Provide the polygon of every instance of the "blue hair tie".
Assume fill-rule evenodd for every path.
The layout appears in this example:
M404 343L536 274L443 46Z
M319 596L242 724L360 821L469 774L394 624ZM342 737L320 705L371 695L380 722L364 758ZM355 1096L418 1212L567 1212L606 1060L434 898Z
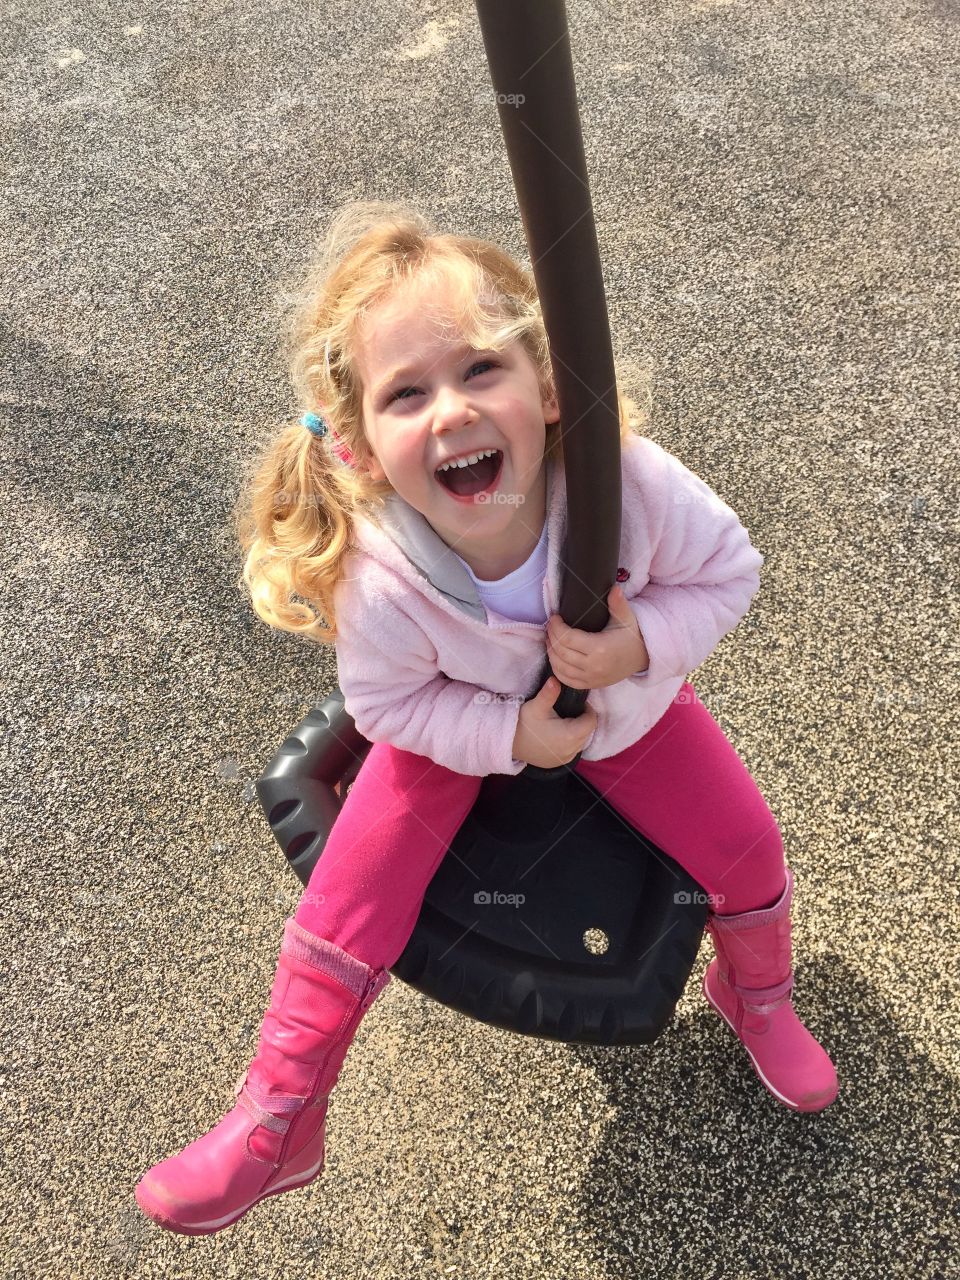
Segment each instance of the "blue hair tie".
M301 420L301 424L306 427L315 435L321 437L325 436L328 431L328 425L323 417L311 412L307 412Z

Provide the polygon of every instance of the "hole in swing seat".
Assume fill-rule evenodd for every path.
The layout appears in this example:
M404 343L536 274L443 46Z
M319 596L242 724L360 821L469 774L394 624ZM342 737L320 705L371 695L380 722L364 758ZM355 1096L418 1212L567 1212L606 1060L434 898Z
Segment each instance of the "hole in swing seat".
M598 927L591 927L584 932L583 939L584 948L592 955L603 955L609 950L610 942L608 935Z

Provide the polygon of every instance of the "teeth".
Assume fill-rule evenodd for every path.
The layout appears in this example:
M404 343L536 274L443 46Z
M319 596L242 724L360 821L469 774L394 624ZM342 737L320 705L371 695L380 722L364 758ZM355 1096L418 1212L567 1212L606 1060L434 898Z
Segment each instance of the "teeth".
M438 473L453 468L463 468L478 461L483 458L495 455L499 451L494 449L488 449L468 456L457 461L446 463L436 469Z

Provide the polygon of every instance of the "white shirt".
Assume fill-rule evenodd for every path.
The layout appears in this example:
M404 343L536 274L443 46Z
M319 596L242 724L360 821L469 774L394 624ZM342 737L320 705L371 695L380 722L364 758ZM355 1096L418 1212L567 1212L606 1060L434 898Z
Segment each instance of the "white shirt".
M548 523L545 519L543 530L537 545L526 561L516 569L502 578L494 580L478 579L468 564L458 556L470 575L485 606L510 620L544 624L548 619L543 600L543 584L548 565L547 532Z

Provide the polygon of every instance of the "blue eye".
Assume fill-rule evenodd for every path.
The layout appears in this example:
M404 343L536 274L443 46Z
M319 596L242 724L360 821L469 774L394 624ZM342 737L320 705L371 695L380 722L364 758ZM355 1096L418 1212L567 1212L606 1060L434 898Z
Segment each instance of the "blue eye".
M416 387L406 387L394 394L391 398L391 402L394 400L402 400L406 399L406 391L417 391ZM474 363L467 372L471 372L482 365L491 368L497 367L494 362L487 360L483 360Z

